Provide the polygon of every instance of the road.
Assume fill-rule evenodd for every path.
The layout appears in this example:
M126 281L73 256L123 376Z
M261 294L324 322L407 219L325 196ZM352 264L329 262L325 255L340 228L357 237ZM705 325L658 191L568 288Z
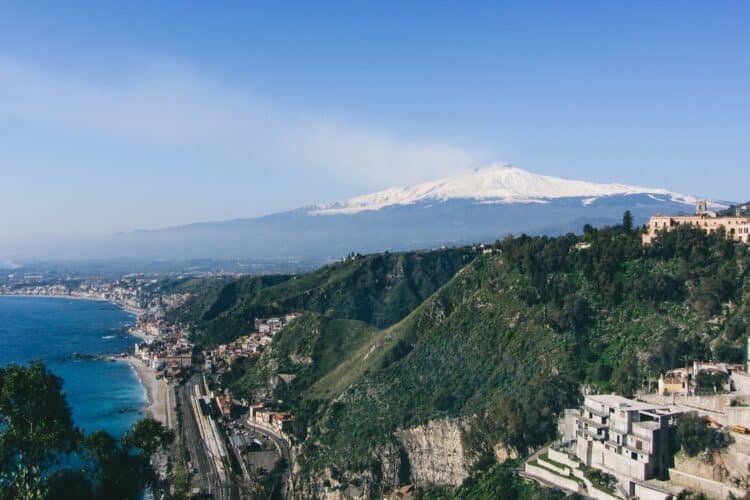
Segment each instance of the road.
M275 432L263 426L256 425L248 420L244 422L247 428L265 436L273 441L287 465L283 475L282 481L284 486L284 494L292 487L291 478L291 457L288 442Z
M231 499L238 498L232 485L224 483L213 459L210 454L205 442L202 437L196 422L191 399L196 387L203 393L202 381L199 375L195 375L177 389L180 410L183 418L183 424L181 429L182 441L189 454L192 464L196 471L192 478L191 487L198 487L202 492L219 499Z

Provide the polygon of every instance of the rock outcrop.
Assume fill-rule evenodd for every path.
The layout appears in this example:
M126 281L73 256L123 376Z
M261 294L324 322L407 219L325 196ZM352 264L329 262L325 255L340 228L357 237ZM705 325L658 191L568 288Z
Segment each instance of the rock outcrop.
M462 441L462 426L458 421L450 419L432 421L424 425L397 431L396 434L401 443L409 463L409 474L411 481L417 484L444 485L459 486L469 475L469 469L471 465L468 461Z

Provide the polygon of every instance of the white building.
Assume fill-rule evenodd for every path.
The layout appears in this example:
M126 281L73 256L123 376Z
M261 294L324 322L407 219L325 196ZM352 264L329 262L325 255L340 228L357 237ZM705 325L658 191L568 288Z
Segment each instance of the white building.
M572 426L568 423L563 426L568 432L575 431L575 436L565 435L566 440L575 439L575 455L585 464L612 474L632 490L637 482L655 478L666 478L673 459L673 437L675 421L682 412L674 408L648 404L613 395L586 395L583 407L577 412L567 412L565 418L576 422Z

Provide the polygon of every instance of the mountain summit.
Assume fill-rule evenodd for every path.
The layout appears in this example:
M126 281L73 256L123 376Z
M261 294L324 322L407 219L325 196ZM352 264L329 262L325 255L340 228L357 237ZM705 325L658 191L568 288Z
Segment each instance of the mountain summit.
M61 245L55 247L56 254L32 257L78 259L143 259L147 260L234 259L282 262L304 262L314 265L352 253L420 249L494 241L509 234L554 235L580 231L585 224L596 226L619 223L625 210L630 210L636 223L643 223L654 213L676 214L692 213L696 198L656 188L647 188L618 184L602 184L538 175L513 166L496 164L464 175L403 188L393 188L328 205L310 206L257 218L193 224L161 230L124 233L75 244L66 248Z
M410 205L425 201L444 202L450 200L474 200L490 203L545 203L549 200L564 198L587 198L582 202L590 205L596 198L621 195L648 194L667 198L678 203L695 204L696 198L657 188L649 188L619 184L603 184L539 175L508 164L496 163L461 176L433 181L413 186L400 188L392 188L328 205L319 205L310 210L310 215L353 214L370 210L379 210L386 207L398 205Z

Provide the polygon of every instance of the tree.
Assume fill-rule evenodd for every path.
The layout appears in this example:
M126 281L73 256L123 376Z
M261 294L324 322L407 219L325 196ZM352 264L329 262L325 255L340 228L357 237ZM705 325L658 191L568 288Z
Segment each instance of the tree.
M694 413L689 413L680 417L677 423L676 431L677 441L680 447L687 455L692 457L705 450L722 449L731 444L731 437L709 426L708 420Z
M632 396L641 386L642 374L636 356L631 353L629 354L624 354L620 362L615 368L612 375L612 383L616 390L626 396Z
M93 487L96 497L104 499L131 499L138 498L147 484L153 483L154 475L148 459L137 453L131 453L131 449L124 444L120 445L117 440L105 432L97 431L86 437L84 444L84 456L87 463L93 464Z
M174 440L174 432L166 429L162 424L154 419L149 417L139 421L134 424L131 430L126 433L122 440L124 447L135 450L144 457L148 458L161 448L171 444Z
M21 498L28 499L133 499L140 498L146 486L154 483L155 476L150 465L150 456L160 448L172 442L174 435L153 419L146 419L136 423L120 442L101 430L85 437L73 424L71 411L62 391L62 380L50 372L43 363L36 361L25 367L13 364L0 369L0 500ZM76 467L63 468L71 463L80 465Z
M628 210L623 213L622 225L623 229L626 233L631 233L633 230L633 226L634 226L632 213Z
M0 487L0 499L18 496L44 497L44 479L55 466L61 457L74 451L81 437L81 432L73 426L71 411L62 392L62 380L47 370L42 362L31 362L27 368L13 364L0 369Z

